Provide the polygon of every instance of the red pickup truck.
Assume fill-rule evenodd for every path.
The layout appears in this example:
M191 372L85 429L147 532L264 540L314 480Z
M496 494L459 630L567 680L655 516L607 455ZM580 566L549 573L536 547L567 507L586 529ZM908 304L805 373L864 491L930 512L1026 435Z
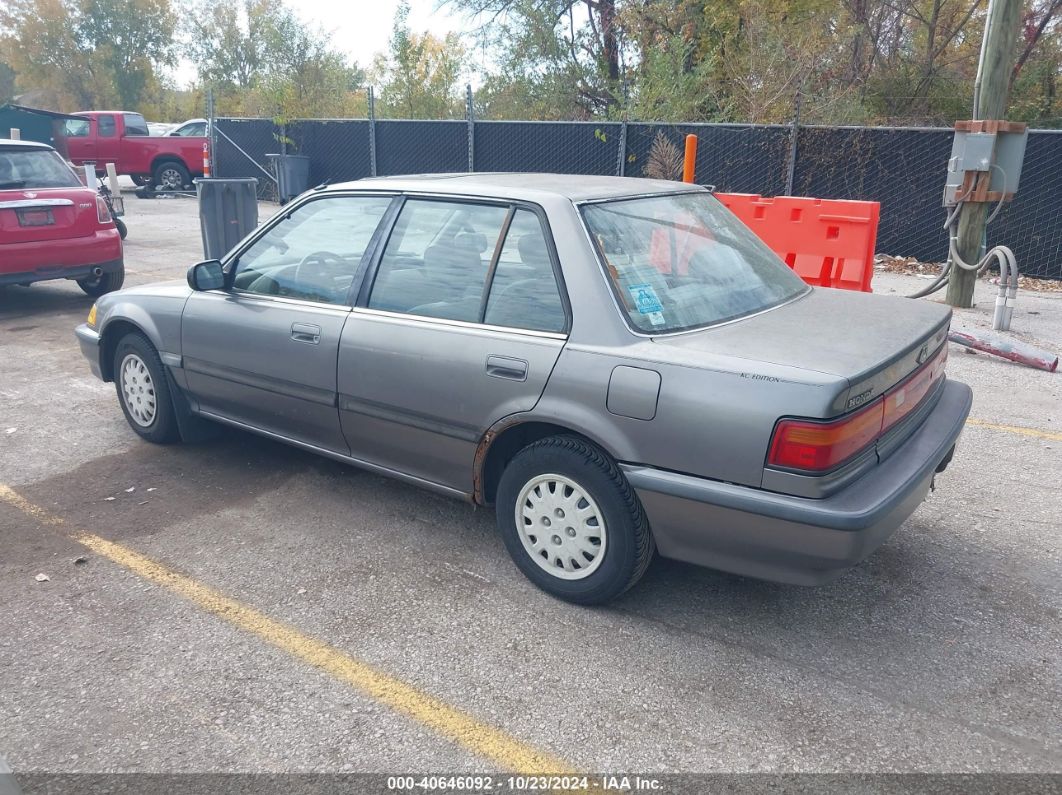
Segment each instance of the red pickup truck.
M205 137L150 136L146 122L141 114L119 111L89 111L73 114L83 119L67 119L62 128L68 157L76 165L91 163L99 164L98 170L102 170L104 163L113 162L118 173L131 176L138 185L154 185L163 190L179 190L191 187L193 177L202 175L203 145L209 140Z

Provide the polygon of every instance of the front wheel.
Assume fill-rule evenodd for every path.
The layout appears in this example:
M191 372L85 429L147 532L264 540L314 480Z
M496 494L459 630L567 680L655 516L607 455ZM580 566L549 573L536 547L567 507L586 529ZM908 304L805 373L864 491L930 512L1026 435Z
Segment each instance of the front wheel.
M140 187L148 185L151 183L151 176L144 174L135 174L131 175L131 179L135 185Z
M114 220L115 225L119 233L122 240L126 239L128 230L126 224L121 219L116 217Z
M145 440L162 444L180 439L175 409L163 365L156 349L144 335L138 332L131 332L122 337L116 346L113 365L114 381L120 405L131 428Z
M539 588L566 601L586 605L605 603L619 596L641 579L653 556L655 547L644 509L613 460L597 447L575 437L558 436L540 440L521 450L508 464L499 483L496 506L498 526L509 553L520 570Z
M106 293L118 290L124 282L124 265L113 271L105 272L100 275L78 279L77 284L88 296L98 297Z

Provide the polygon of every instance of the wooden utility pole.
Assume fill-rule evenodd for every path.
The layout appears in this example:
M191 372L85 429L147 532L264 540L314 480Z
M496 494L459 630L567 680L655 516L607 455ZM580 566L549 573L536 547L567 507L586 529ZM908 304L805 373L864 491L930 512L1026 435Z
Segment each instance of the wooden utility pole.
M1007 108L1009 80L1015 53L1021 18L1022 0L989 0L979 72L980 81L975 98L975 119L1003 119ZM971 265L979 260L989 205L983 202L966 202L959 214L956 247L963 261ZM968 308L972 306L976 273L953 265L947 292L947 302L954 307Z

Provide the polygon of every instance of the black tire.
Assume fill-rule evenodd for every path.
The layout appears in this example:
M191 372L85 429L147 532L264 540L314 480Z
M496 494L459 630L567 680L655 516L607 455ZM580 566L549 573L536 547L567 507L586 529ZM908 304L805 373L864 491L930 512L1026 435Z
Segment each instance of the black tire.
M123 264L116 270L104 273L97 277L88 277L77 280L79 286L88 296L98 297L106 293L120 289L124 281L125 272Z
M136 186L146 186L150 184L152 179L150 175L142 174L135 174L131 175L131 179Z
M128 232L126 224L119 218L114 218L114 222L122 240L125 240Z
M113 364L114 382L119 402L129 425L139 436L153 443L164 444L178 441L180 437L176 414L165 370L157 351L148 339L140 332L130 332L121 338L116 346ZM145 401L131 409L126 393L127 359L131 371L129 375L129 386L139 400ZM150 398L154 398L154 409L149 418L145 415ZM143 379L145 371L149 379Z
M151 181L157 190L163 191L182 190L191 185L191 177L189 171L182 163L175 161L162 161L154 167Z
M507 549L519 569L537 586L551 595L576 604L588 605L606 603L626 591L643 576L656 550L646 515L640 502L614 461L599 448L581 439L567 436L555 436L538 441L521 450L508 464L499 482L496 504L498 526ZM604 533L598 541L604 550L596 564L587 556L592 571L578 579L565 579L546 570L562 568L549 560L549 543L563 544L561 523L572 520L568 517L544 532L558 531L547 540L543 537L538 555L547 562L539 564L523 540L523 533L517 524L516 509L522 491L544 475L558 475L572 482L595 503L604 523ZM566 526L563 531L572 534L574 529ZM578 563L569 558L573 567Z

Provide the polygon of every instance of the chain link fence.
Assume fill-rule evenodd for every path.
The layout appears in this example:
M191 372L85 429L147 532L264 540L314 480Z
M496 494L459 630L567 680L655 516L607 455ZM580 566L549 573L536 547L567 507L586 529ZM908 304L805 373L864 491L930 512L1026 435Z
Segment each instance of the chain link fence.
M882 204L877 249L882 253L937 263L946 257L947 245L941 201L952 138L951 129L713 124L660 124L632 122L481 121L467 118L463 120L323 119L293 121L281 127L266 119L215 119L214 173L220 177L258 177L261 198L276 198L268 154L285 151L310 157L310 184L333 183L379 175L481 171L542 172L679 178L684 137L690 133L698 135L696 181L726 192L785 195L791 182L793 195L832 199L873 200ZM1057 223L1062 203L1062 131L1032 131L1029 138L1019 193L988 229L987 245L1004 243L1014 250L1024 275L1062 280L1062 226Z

